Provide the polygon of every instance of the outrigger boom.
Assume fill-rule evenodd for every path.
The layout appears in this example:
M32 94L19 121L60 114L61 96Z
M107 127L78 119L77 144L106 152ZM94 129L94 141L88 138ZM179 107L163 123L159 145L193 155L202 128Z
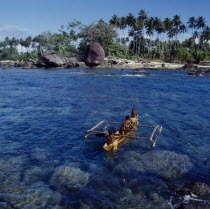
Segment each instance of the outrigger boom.
M87 138L87 137L91 135L95 129L99 127L101 125L107 121L105 120L104 120L100 122L95 126L86 132L88 132L88 133L85 137L86 140Z
M121 135L121 136L125 138L125 137L130 138L148 139L152 142L152 147L155 147L157 139L162 131L162 126L157 125L153 126L143 125L134 125L138 127L143 127L154 128L150 137L140 137L125 135ZM86 137L83 138L87 139L92 133L101 134L106 137L107 133L96 131L94 130L103 124L105 123L116 124L121 124L123 123L115 122L109 122L105 120L103 120L100 122L95 126L87 131L88 134L84 136ZM114 135L118 135L120 134L114 134Z

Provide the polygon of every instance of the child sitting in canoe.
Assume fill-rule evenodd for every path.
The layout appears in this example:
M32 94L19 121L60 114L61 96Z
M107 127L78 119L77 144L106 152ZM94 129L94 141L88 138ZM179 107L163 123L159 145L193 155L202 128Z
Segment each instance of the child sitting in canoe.
M135 127L133 123L131 122L129 114L128 117L127 115L123 123L122 122L122 127L123 125L125 129L125 133L126 133L132 130L135 130Z
M132 109L130 121L131 121L131 123L135 125L138 124L138 114L137 114L135 109Z
M118 140L122 138L125 134L125 127L122 125L118 131L116 131L115 136L115 140Z
M107 139L106 144L108 145L113 144L113 143L115 139L114 133L112 129L111 129L107 132L110 134L107 135Z

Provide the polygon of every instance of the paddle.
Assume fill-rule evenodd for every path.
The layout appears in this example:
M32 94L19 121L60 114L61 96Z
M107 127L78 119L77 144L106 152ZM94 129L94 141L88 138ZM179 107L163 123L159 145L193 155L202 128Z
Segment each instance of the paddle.
M95 134L95 136L100 137L106 137L108 134L109 133L99 132Z

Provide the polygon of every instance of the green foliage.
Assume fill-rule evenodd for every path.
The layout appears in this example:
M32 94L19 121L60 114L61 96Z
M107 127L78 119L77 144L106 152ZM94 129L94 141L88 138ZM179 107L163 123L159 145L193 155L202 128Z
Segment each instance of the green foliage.
M192 53L195 61L197 63L199 63L200 61L204 61L207 56L208 55L204 52L200 50L197 50Z
M77 55L78 54L78 50L74 45L70 45L64 48L57 48L59 49L55 48L54 47L54 51L58 52L59 54L71 57Z
M16 48L11 47L9 48L1 48L0 51L0 60L15 60L18 54L18 52Z
M182 61L193 62L194 60L194 58L190 52L190 51L185 48L181 48L177 50L176 49L176 54L175 58L176 56L178 60Z
M87 26L83 26L81 29L80 33L78 34L79 38L81 38L86 45L94 42L98 42L104 49L105 53L108 54L111 44L112 46L113 40L117 35L115 31L111 25L107 23L102 20L101 20L96 24L92 24Z
M35 61L40 61L41 59L39 52L36 50L33 51L29 53L29 52L21 53L15 58L18 60L26 60L31 59Z
M129 48L126 46L115 43L116 44L112 44L110 47L109 51L109 55L121 58L129 58L127 59L131 58L129 55Z

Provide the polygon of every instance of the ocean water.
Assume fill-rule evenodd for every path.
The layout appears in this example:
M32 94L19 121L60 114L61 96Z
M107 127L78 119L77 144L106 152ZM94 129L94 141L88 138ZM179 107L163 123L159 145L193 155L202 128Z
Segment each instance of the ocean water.
M157 208L162 209L175 208L182 202L184 197L179 196L171 189L171 185L178 182L200 181L210 185L210 148L209 144L210 128L210 77L189 77L186 72L172 71L147 70L148 75L136 74L132 69L65 69L60 70L20 69L0 69L0 202L0 208L40 209L49 208L53 209L76 208L86 209L99 208L107 209L138 208ZM152 148L150 140L130 138L116 151L107 152L102 148L106 139L92 135L85 140L86 131L94 126L102 120L114 122L122 122L126 115L130 114L132 108L135 108L139 115L139 123L145 125L161 125L163 129L155 148ZM152 129L148 128L140 128L135 132L136 136L150 136ZM110 128L118 128L117 125L104 124L97 130L106 131Z

